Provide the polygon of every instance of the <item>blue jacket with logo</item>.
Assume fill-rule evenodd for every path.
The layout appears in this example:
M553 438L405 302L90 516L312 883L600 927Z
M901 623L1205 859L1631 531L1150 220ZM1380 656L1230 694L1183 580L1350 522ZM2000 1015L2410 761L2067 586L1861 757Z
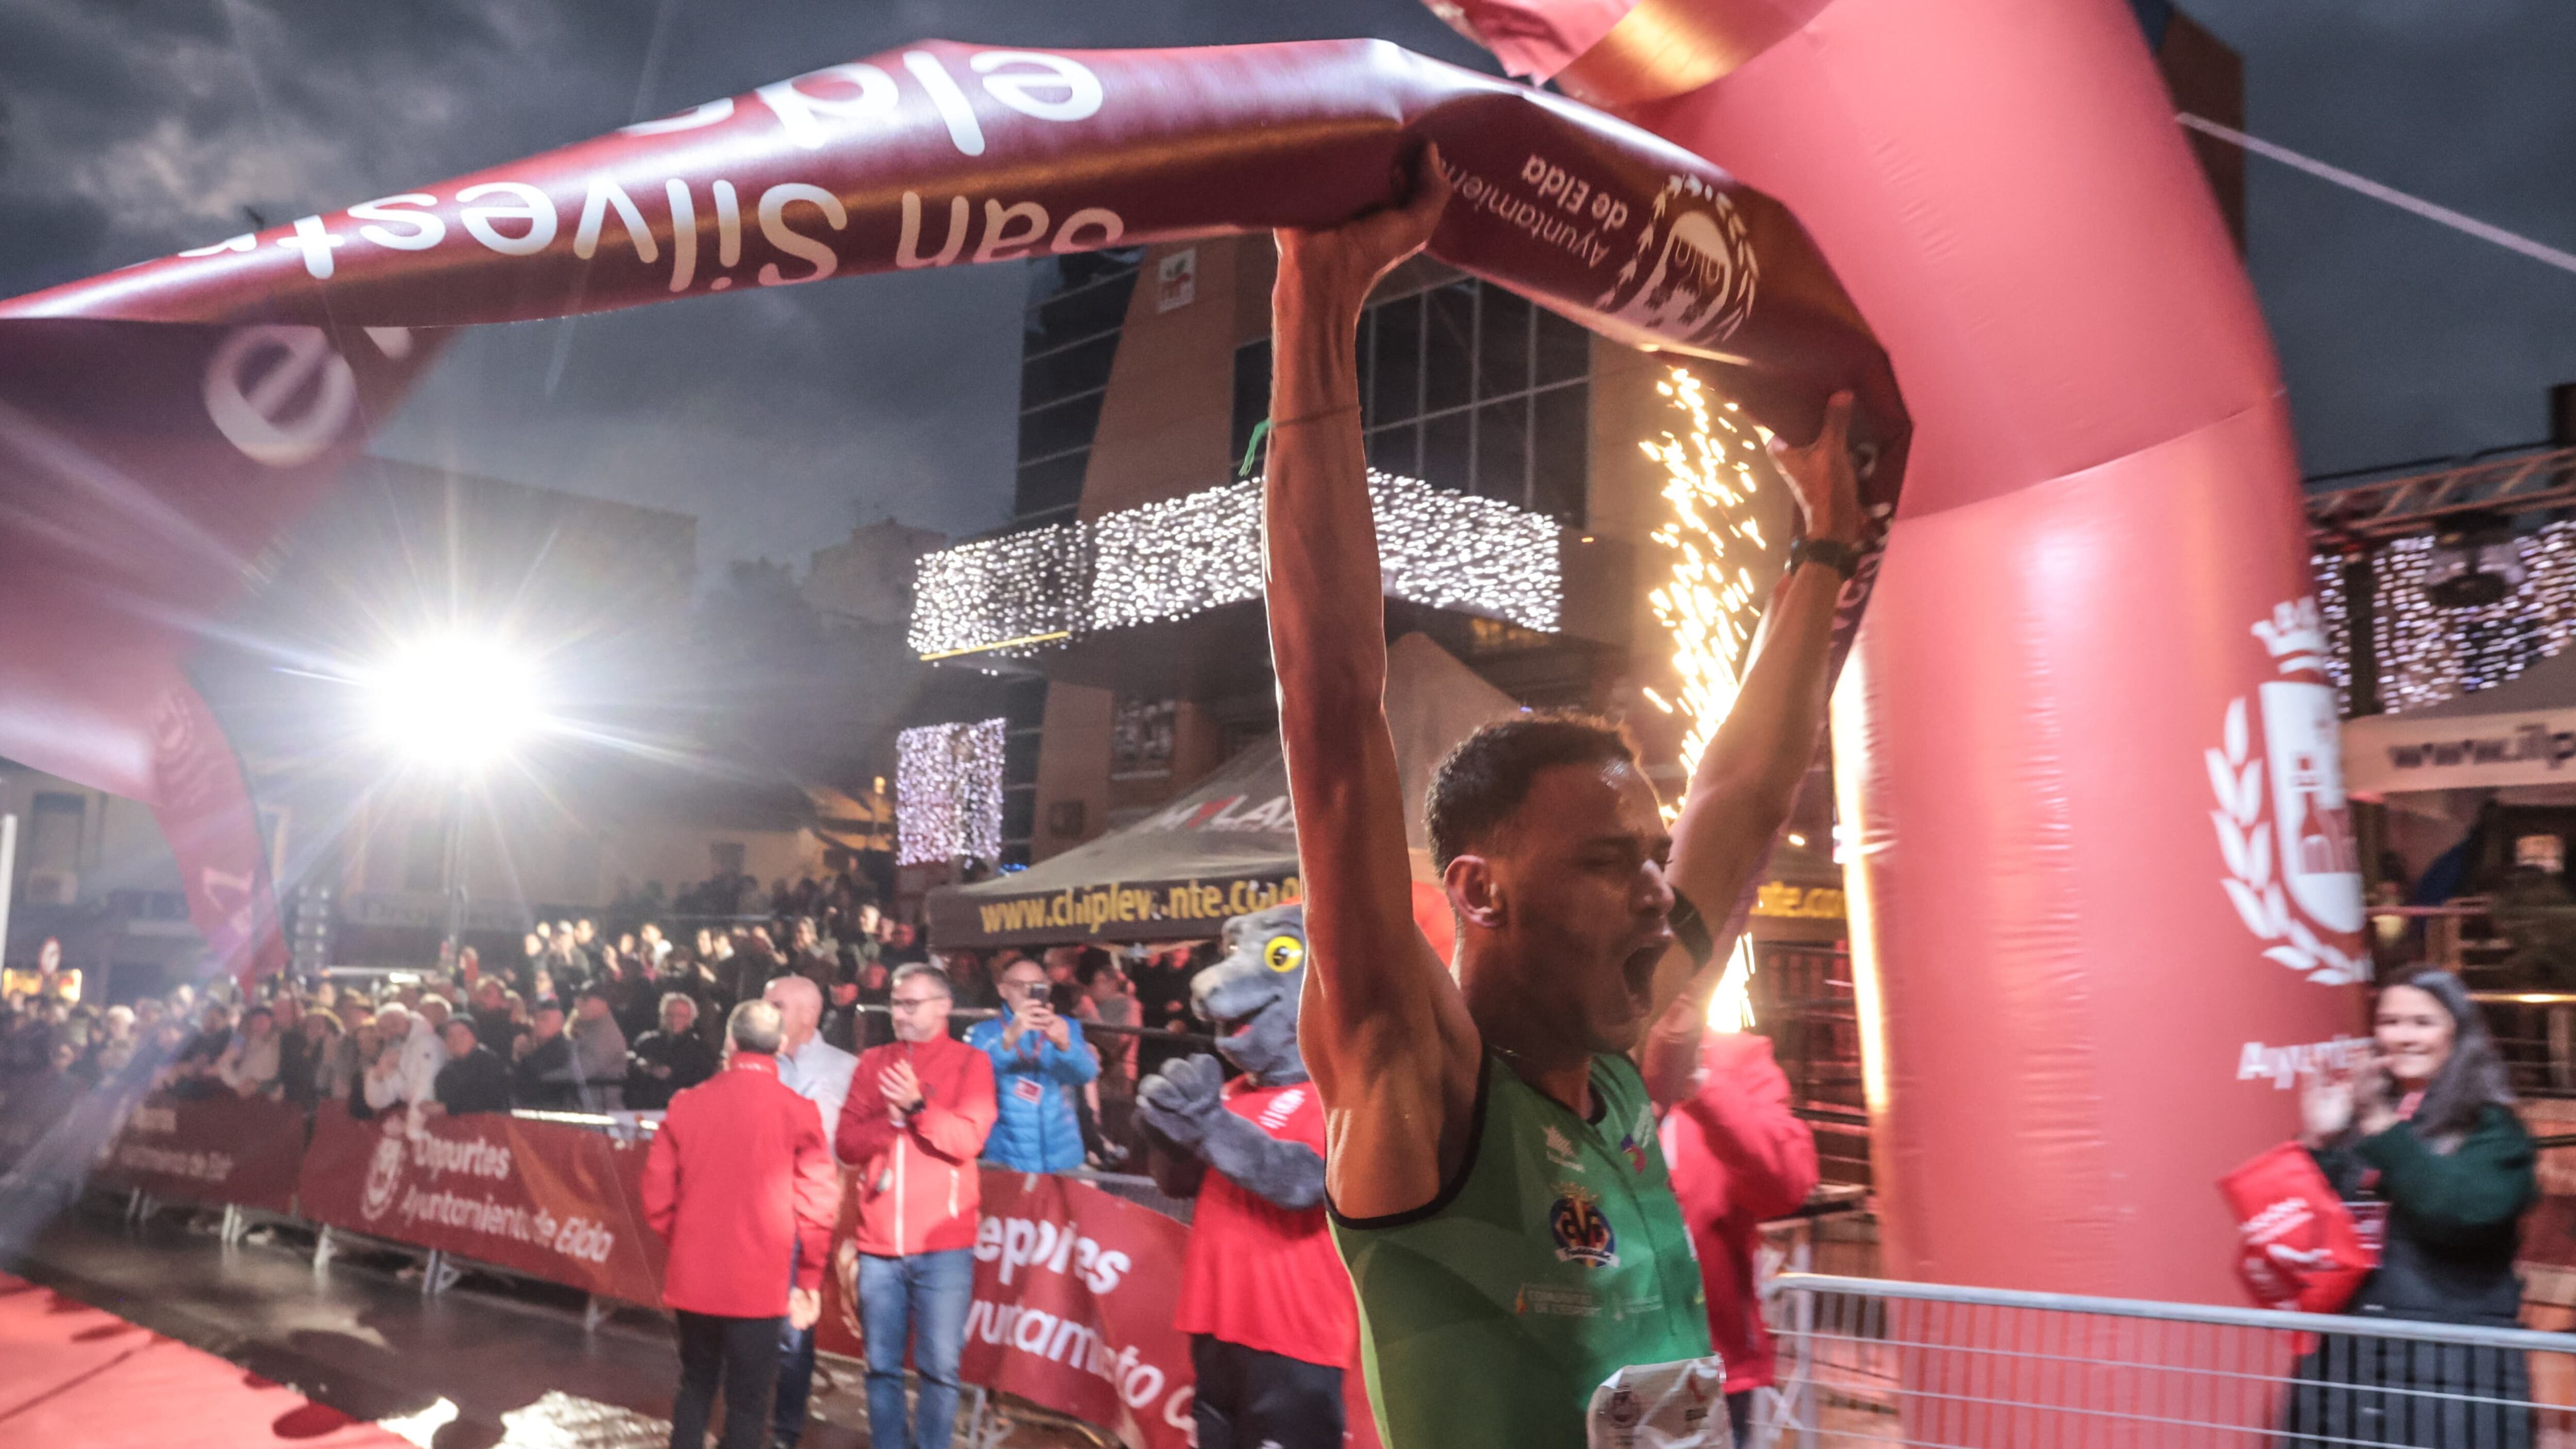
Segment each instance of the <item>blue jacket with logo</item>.
M1072 1093L1099 1074L1099 1064L1085 1043L1080 1024L1067 1018L1069 1045L1060 1049L1037 1032L1023 1032L1014 1047L1003 1044L1008 1016L975 1024L969 1031L965 1044L986 1053L993 1065L1000 1113L981 1154L984 1161L1024 1172L1059 1172L1082 1168L1086 1157Z

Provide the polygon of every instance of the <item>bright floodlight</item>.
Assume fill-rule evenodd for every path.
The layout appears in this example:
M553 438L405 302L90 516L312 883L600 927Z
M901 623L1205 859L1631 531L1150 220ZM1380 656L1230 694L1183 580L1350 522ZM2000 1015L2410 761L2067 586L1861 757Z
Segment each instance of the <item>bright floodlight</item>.
M466 771L496 761L541 727L545 717L538 673L533 663L493 639L445 634L418 641L396 652L365 679L374 732L391 748L414 763Z

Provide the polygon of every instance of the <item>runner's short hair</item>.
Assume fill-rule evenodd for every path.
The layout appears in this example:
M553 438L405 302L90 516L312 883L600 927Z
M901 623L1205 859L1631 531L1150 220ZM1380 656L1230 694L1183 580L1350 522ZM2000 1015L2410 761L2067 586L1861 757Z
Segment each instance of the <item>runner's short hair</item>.
M728 1019L728 1035L736 1050L761 1054L775 1054L783 1039L782 1017L776 1005L765 1000L755 999L742 1002L734 1007Z
M1539 712L1487 724L1463 740L1440 762L1426 795L1426 827L1437 868L1444 870L1451 861L1488 843L1519 809L1539 772L1561 765L1598 766L1615 762L1635 765L1635 755L1616 729L1596 716L1573 712Z

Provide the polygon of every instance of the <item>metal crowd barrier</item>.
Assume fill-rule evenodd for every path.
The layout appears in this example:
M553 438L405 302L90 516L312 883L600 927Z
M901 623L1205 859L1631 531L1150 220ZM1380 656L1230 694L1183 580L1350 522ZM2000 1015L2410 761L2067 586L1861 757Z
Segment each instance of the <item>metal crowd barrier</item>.
M2346 1315L2319 1315L1790 1273L1771 1282L1765 1303L1777 1350L1777 1384L1756 1395L1754 1445L1761 1449L1890 1444L1931 1449L2102 1449L2372 1446L2530 1446L2567 1442L2568 1410L2535 1400L2529 1383L2539 1355L2576 1355L2576 1335Z

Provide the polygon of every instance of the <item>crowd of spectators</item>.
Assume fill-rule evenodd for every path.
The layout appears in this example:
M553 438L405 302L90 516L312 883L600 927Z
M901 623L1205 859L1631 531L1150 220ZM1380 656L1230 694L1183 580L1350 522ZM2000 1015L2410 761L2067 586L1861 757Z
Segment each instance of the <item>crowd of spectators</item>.
M105 1007L23 992L0 998L0 1080L71 1093L107 1082L181 1097L263 1096L309 1107L335 1100L361 1118L415 1107L426 1113L655 1111L719 1070L722 1025L731 1009L787 977L813 984L789 1009L812 1003L811 1041L852 1055L895 1039L887 1007L894 971L911 962L934 962L956 983L957 1032L988 1053L1004 1079L1028 1081L1007 1099L993 1159L1031 1170L1123 1167L1130 1159L1133 1084L1187 1045L1119 1030L1205 1031L1189 1012L1189 979L1205 961L1206 946L1121 953L1094 946L931 954L916 928L881 911L864 880L845 874L763 887L750 877L720 877L664 899L657 884L622 893L604 919L633 925L612 935L591 918L540 922L506 963L487 960L470 946L443 969L309 980L273 977L245 991L225 979ZM656 904L705 909L636 920L636 910Z

